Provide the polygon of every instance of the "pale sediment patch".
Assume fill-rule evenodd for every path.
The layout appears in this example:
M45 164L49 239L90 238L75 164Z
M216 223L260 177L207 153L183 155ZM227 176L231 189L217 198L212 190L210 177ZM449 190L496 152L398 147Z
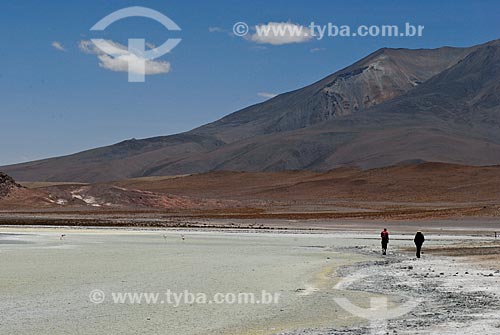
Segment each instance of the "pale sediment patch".
M98 230L48 228L44 229L29 228L17 238L30 244L0 245L0 251L9 257L0 258L2 273L0 312L2 316L2 331L9 333L46 335L57 333L80 333L91 334L140 332L146 334L166 333L187 335L208 334L269 334L286 329L330 324L336 312L329 293L333 285L331 275L337 268L367 258L361 255L334 252L331 247L340 241L333 235L232 233L206 232ZM152 305L138 304L132 305L114 304L108 300L102 304L94 304L89 301L89 293L95 289L103 290L109 298L112 292L164 292L168 289L178 292L185 290L211 295L218 292L225 293L252 292L258 294L263 290L281 295L278 304L214 305L182 304L175 308L165 304ZM306 295L299 295L297 289L305 289ZM16 228L1 229L15 234ZM350 321L340 320L340 325Z
M307 296L319 291L319 288L316 287L311 285L306 285L305 288L296 290L299 296Z

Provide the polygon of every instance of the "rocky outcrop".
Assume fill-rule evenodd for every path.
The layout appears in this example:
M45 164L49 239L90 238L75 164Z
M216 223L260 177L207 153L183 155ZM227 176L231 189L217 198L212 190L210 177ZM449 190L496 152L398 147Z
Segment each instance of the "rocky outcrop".
M14 179L8 175L2 172L0 172L0 198L6 197L7 196L15 189L21 188L22 187L20 184L16 183Z

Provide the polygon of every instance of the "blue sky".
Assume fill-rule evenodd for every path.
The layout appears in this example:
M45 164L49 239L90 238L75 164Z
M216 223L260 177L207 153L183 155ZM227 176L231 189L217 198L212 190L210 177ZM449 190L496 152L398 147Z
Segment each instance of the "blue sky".
M500 3L496 1L282 1L138 1L107 1L97 0L75 1L38 1L4 0L0 12L0 23L3 42L0 46L0 118L0 165L72 153L86 149L115 143L125 139L166 135L188 130L247 106L267 99L263 93L276 94L302 87L338 70L382 47L431 48L442 46L468 46L500 38ZM422 37L365 37L310 39L302 42L279 45L259 43L231 34L233 24L239 21L246 22L250 27L271 22L286 22L307 26L311 22L351 26L383 24L403 25L407 22L426 26ZM147 76L145 83L128 83L126 72L111 71L99 65L100 61L95 54L83 52L79 44L92 38L102 38L126 45L128 38L144 38L156 46L173 37L183 39L176 48L156 61L170 64L170 72ZM114 11L129 6L143 6L157 10L175 21L181 28L181 32L170 32L158 23L144 18L129 18L116 22L103 32L93 32L89 30L97 21Z

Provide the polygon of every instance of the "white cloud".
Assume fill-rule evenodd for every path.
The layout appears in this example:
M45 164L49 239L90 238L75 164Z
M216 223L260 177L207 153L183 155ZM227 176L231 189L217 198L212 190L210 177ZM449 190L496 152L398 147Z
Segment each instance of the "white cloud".
M149 75L167 73L171 71L171 64L165 61L149 60L128 51L127 47L111 40L105 40L113 47L109 47L105 44L101 44L99 49L91 40L83 40L79 42L79 49L88 54L95 54L99 60L99 66L106 69L117 72L131 72L141 74L143 73L142 63L145 62L145 74ZM151 43L148 48L155 47Z
M99 65L104 68L112 71L121 72L130 72L139 74L143 73L143 68L142 64L144 60L136 55L131 53L125 55L114 57L107 55L97 55L100 61ZM160 61L156 61L146 60L145 74L149 75L167 73L171 71L171 66L169 62Z
M246 38L256 43L263 44L279 45L295 43L302 43L311 40L313 37L308 27L303 26L289 22L271 22L255 26L255 32Z
M326 48L311 48L310 51L312 53L321 52L326 50Z
M278 94L266 92L260 92L256 94L261 97L268 98L268 99L276 97Z
M91 40L83 40L79 42L79 46L80 50L88 54L96 54L94 55L103 54L107 54L117 56L125 55L129 53L127 47L119 43L115 42L111 40L106 40L107 44L102 44L99 49Z
M60 51L66 51L66 50L62 44L63 43L61 43L57 41L53 41L51 44L54 48Z

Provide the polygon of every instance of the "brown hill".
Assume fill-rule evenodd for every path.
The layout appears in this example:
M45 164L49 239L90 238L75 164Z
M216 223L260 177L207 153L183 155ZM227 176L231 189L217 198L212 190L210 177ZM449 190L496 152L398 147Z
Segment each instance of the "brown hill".
M52 183L47 185L36 183L26 183L31 187L25 187L15 182L13 178L0 172L0 210L34 210L41 209L64 210L109 210L113 211L120 210L142 210L201 209L212 209L230 205L239 206L236 202L202 199L197 196L193 197L179 196L136 189L132 189L106 184L98 184Z
M70 217L88 218L92 224L100 224L100 219L112 218L115 224L130 224L139 219L148 224L160 223L169 218L178 218L180 223L199 218L256 219L260 218L297 219L371 218L386 219L403 219L500 216L500 166L480 167L435 163L420 163L365 170L354 168L340 168L325 172L301 171L261 172L235 172L223 171L173 177L147 177L124 180L111 183L82 184L53 184L46 186L32 184L35 189L21 188L0 200L0 211L5 212L19 211L61 213L69 215L57 219L59 223ZM35 220L40 224L47 224L47 220L43 216ZM4 222L23 222L23 218Z
M247 200L294 201L317 203L338 201L385 202L402 203L406 202L423 203L430 202L471 203L478 202L499 204L500 200L500 166L478 167L438 163L422 163L365 170L354 168L340 168L325 172L300 171L270 172L213 172L175 178L161 177L132 179L112 183L118 186L183 196L194 196L210 198Z

